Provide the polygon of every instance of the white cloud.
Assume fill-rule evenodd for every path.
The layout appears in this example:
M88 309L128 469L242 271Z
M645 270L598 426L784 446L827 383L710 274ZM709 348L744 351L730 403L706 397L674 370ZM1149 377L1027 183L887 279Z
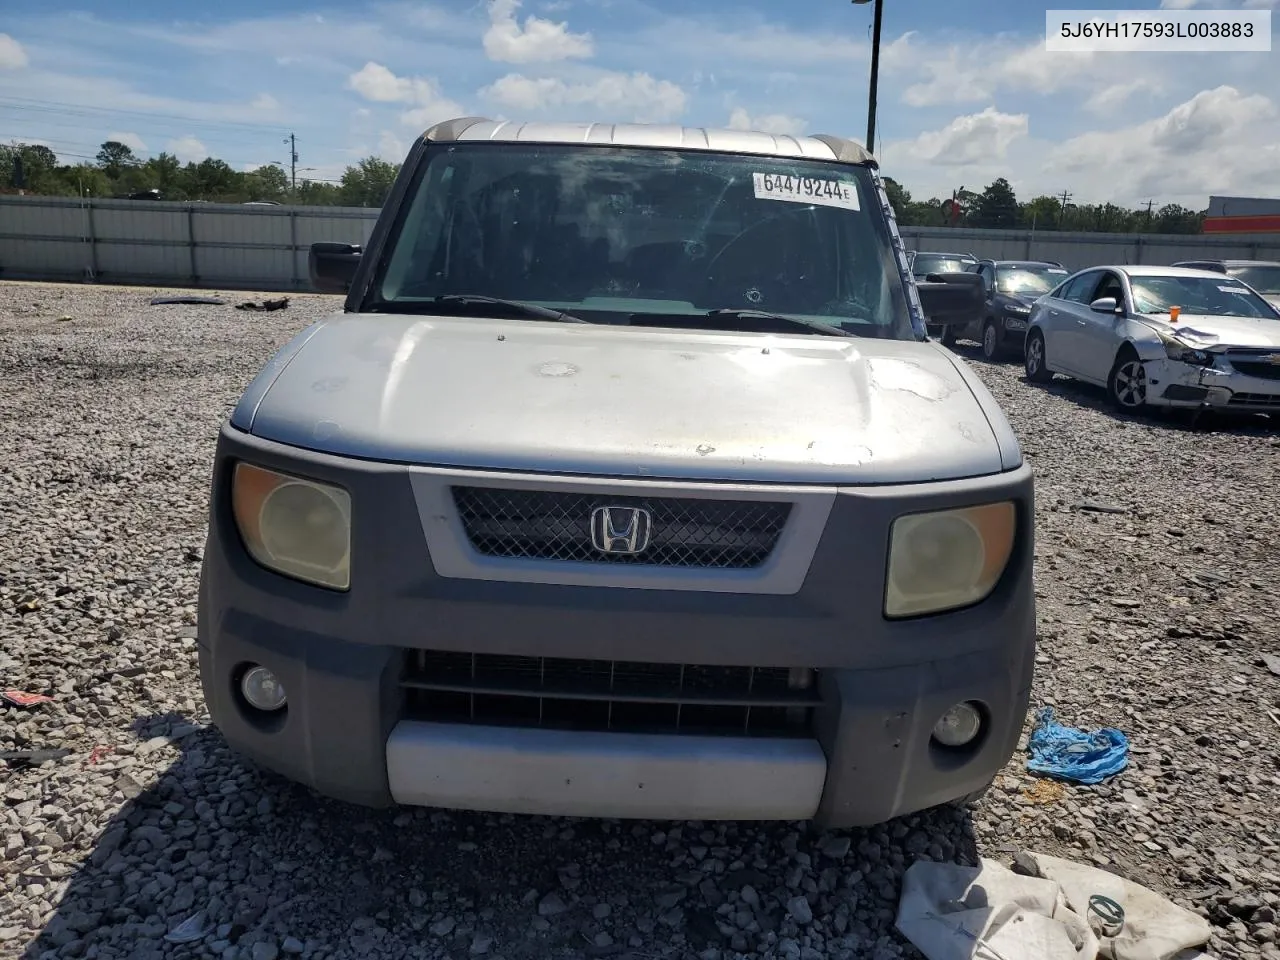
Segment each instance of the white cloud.
M273 111L279 108L280 104L274 97L266 93L259 93L253 100L250 105L252 109L263 111Z
M728 124L729 129L748 131L756 131L785 136L798 136L804 134L808 123L803 119L780 114L751 115L744 108L738 107L732 111Z
M998 92L1047 95L1067 91L1082 95L1093 110L1119 106L1132 94L1162 90L1168 79L1165 70L1177 68L1168 61L1146 59L1135 62L1134 57L1095 51L1045 51L1043 37L1027 43L1026 39L1004 36L943 44L930 43L913 30L886 44L882 54L885 72L910 78L903 88L902 101L910 107L990 103Z
M1029 115L1003 113L990 106L978 113L957 117L942 129L921 133L907 146L916 157L943 166L983 166L1004 160L1012 143L1028 135Z
M7 33L0 33L0 69L11 69L16 70L26 67L29 61L28 55L22 45Z
M1166 201L1203 204L1207 194L1266 195L1274 191L1274 171L1280 168L1280 134L1276 122L1280 109L1272 99L1258 94L1248 95L1229 85L1200 92L1159 117L1119 130L1093 131L1070 138L1049 152L1045 162L1046 172L1070 179L1072 183L1089 183L1100 197L1133 199L1151 195Z
M348 86L369 101L384 103L406 103L412 107L400 114L400 121L408 126L425 128L437 122L463 115L466 111L461 105L444 95L434 78L400 77L383 65L370 61L360 70L348 76Z
M348 86L366 99L375 102L397 102L411 100L413 96L413 85L411 80L398 77L383 65L370 61L362 68L348 77Z
M557 78L531 78L515 73L508 74L481 90L481 95L511 110L531 112L568 107L591 107L620 120L628 117L635 122L658 122L671 120L683 114L689 100L684 90L670 81L656 79L648 73L610 73L601 74L592 82L569 83Z
M1138 94L1154 95L1162 92L1163 86L1158 80L1148 77L1138 77L1131 80L1120 82L1103 88L1090 95L1084 104L1087 110L1097 113L1105 113L1121 106Z
M185 163L202 161L210 156L210 152L202 142L193 136L187 136L169 141L166 146L166 152L175 155L179 161Z
M529 14L522 26L515 15L522 0L489 0L490 25L483 38L483 47L489 59L502 62L517 63L543 62L590 58L594 52L594 41L589 33L570 33L566 22L553 22Z
M127 146L136 153L140 154L144 154L148 149L146 144L137 133L129 132L111 132L106 138L106 140L119 142Z

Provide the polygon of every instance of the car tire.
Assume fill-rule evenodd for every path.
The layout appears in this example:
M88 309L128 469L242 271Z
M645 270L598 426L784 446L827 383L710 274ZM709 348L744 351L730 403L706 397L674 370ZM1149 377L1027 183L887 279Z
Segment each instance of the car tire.
M1118 410L1128 413L1141 412L1146 405L1147 378L1144 364L1132 346L1126 344L1118 353L1107 380L1107 395L1112 406Z
M1047 357L1043 334L1038 330L1032 330L1027 336L1024 351L1024 367L1027 380L1036 383L1047 383L1053 379L1054 374L1047 366Z
M953 347L957 340L957 334L954 326L947 325L942 328L942 332L940 337L940 341L944 346Z
M996 362L1002 359L1004 354L1003 344L1001 340L1001 331L994 320L989 319L983 323L981 347L984 358L990 362Z

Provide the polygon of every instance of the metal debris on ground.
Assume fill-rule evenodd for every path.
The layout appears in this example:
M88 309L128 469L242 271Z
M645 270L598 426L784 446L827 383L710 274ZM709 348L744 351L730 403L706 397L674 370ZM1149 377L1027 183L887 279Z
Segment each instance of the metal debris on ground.
M163 295L154 297L150 301L150 305L191 304L216 305L225 305L226 301L216 297L196 295Z
M264 300L260 302L254 301L249 301L236 305L236 309L240 310L255 311L263 312L281 310L287 308L289 303L289 297L283 297L278 299Z
M1111 514L1124 514L1129 512L1130 508L1124 505L1095 500L1083 500L1073 504L1073 509L1077 511Z
M1067 727L1055 722L1053 708L1044 706L1037 714L1037 725L1031 736L1028 746L1031 757L1027 766L1031 771L1083 784L1097 784L1123 770L1128 763L1129 743L1127 737L1117 729L1108 727L1089 732Z

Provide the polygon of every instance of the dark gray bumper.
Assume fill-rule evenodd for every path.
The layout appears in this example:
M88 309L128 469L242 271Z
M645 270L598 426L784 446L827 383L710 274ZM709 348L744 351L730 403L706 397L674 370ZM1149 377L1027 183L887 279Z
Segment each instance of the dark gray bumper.
M202 683L213 719L233 746L262 765L340 799L378 807L396 802L388 772L389 740L405 744L405 694L400 685L407 651L428 650L602 660L817 668L821 698L811 733L826 763L812 813L825 827L872 824L967 795L985 786L1013 753L1026 715L1034 655L1034 615L1031 471L939 484L839 490L801 587L796 593L754 594L521 583L441 577L435 572L407 467L355 462L261 442L228 427L220 437L200 598L199 636ZM992 596L974 607L943 615L891 623L881 616L888 523L900 513L1012 498L1020 505L1020 536L1008 571ZM304 585L261 569L244 552L228 510L229 467L236 458L345 485L356 505L352 552L353 590L340 594ZM287 710L265 722L243 707L235 691L237 670L245 663L263 663L279 675L290 697ZM979 701L987 712L987 730L973 749L949 752L931 741L931 730L945 709L962 700ZM652 806L635 806L634 797L613 796L597 809L660 818L684 813L655 790ZM399 789L400 796L463 797L466 791L428 785ZM813 750L776 755L780 771L799 763L812 774ZM547 745L559 762L572 762L575 740ZM775 799L777 811L801 811L807 802L799 795ZM674 733L662 742L689 758L689 743ZM724 815L751 820L750 810L726 801ZM584 757L612 742L582 739ZM421 756L440 756L439 736ZM698 815L714 819L703 798ZM733 769L748 780L760 771Z

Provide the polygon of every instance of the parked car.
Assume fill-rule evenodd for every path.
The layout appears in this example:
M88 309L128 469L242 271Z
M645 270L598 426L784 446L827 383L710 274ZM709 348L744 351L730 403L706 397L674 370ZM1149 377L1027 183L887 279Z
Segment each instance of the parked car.
M1280 412L1280 312L1242 281L1209 271L1154 266L1103 266L1077 272L1034 304L1024 347L1027 379L1046 383L1056 372L1105 387L1111 404L1124 411L1137 411L1147 407L1209 408L1243 412Z
M912 251L909 258L912 272L917 281L926 281L930 275L942 275L958 273L973 272L978 265L978 258L969 253L961 254L925 251ZM927 324L930 335L949 346L954 344L956 337L952 326L943 324Z
M1274 306L1280 307L1280 261L1248 260L1198 260L1180 262L1173 265L1186 268L1208 270L1229 275L1248 284Z
M344 309L313 324L282 348L250 384L218 436L199 600L199 661L208 710L230 745L269 768L349 802L582 816L727 819L810 819L827 826L868 824L981 793L1014 752L1025 717L1034 659L1033 477L1002 411L965 362L926 337L922 309L965 321L980 308L979 282L914 285L874 160L852 140L624 124L516 123L469 118L436 124L413 144L365 248L328 242L311 248L313 284L346 294Z
M1069 271L1058 261L994 260L979 261L974 271L983 279L985 309L979 320L961 329L952 328L957 338L971 339L980 343L983 355L988 361L1000 360L1015 350L1021 355L1026 328L1032 305L1037 298L1047 293L1061 280L1069 276Z

